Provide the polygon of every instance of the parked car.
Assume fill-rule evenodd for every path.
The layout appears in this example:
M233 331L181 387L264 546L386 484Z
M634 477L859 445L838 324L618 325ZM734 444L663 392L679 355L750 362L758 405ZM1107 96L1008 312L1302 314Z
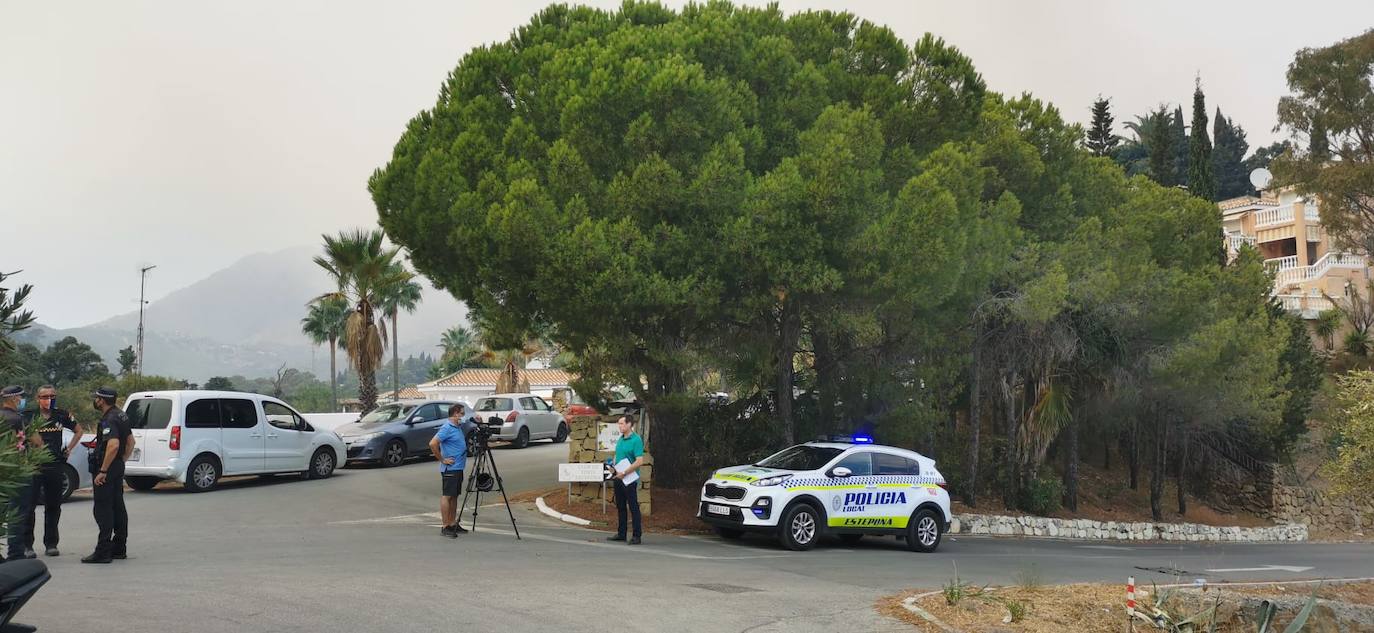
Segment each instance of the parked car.
M95 435L88 433L83 435L82 441L75 446L69 455L64 470L64 484L62 498L65 502L77 490L92 487L92 479L87 460L87 452L95 447ZM72 431L63 429L63 447L71 441Z
M555 443L562 443L568 436L569 428L562 414L558 413L541 397L527 393L509 393L484 397L477 401L474 411L479 423L486 425L492 430L492 440L510 441L515 448L524 448L534 439L550 439Z
M377 462L386 467L398 466L407 458L420 455L430 455L428 444L442 424L446 423L450 405L461 403L469 412L473 408L465 402L450 400L403 400L381 405L364 415L356 422L340 426L336 430L347 446L347 463Z
M702 487L698 516L723 538L738 539L747 532L772 533L786 549L809 550L830 533L851 544L866 536L894 536L905 541L910 551L931 552L938 547L942 534L949 530L952 514L945 480L932 459L905 449L874 444L871 438L859 436L795 445L754 464L720 469Z
M125 466L126 482L136 490L149 490L162 480L175 480L194 493L212 490L223 476L255 474L300 473L311 479L329 477L345 453L345 445L336 433L314 429L297 411L276 398L250 393L180 390L133 393L128 397L125 406L136 445Z

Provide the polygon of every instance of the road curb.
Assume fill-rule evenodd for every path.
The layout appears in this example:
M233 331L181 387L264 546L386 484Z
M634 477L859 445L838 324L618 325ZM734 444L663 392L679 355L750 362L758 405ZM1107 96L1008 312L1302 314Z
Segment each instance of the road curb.
M575 516L561 513L553 509L546 504L542 496L537 498L535 503L540 512L548 516L570 524L586 527L591 525L591 521Z
M960 631L949 626L929 612L915 605L915 602L921 599L940 594L939 590L913 596L903 599L901 603L903 608L919 617L938 628L944 633L961 633Z

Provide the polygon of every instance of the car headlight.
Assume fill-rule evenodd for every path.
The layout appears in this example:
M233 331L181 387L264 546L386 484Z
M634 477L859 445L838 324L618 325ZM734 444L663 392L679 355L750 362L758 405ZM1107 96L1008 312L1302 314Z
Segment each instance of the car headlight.
M349 438L345 438L346 441L351 444L359 444L369 442L374 439L381 437L384 433L378 432L355 436Z
M773 486L781 484L784 481L792 477L792 474L785 474L752 481L751 486Z

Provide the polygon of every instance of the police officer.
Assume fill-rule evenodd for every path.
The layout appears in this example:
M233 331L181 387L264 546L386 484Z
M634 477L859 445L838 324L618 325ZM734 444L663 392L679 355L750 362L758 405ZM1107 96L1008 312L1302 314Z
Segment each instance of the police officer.
M0 435L11 436L4 441L16 441L20 450L26 450L36 444L36 438L27 438L25 434L25 425L23 417L19 412L23 405L24 389L18 386L8 386L0 390ZM7 525L7 558L12 559L30 558L26 554L24 540L24 523L28 513L31 500L30 491L32 480L17 488L7 502L9 513L17 520Z
M93 513L99 529L97 544L93 553L81 559L83 563L109 563L114 559L127 559L127 540L128 520L123 498L123 478L125 461L132 452L134 441L125 413L115 406L117 394L113 388L101 388L92 394L94 408L102 414L96 430L96 448L89 456L91 472L94 476L94 500Z
M44 543L47 556L58 556L59 526L65 483L65 470L69 454L81 440L83 432L69 412L55 407L56 391L52 385L44 385L38 389L35 398L38 403L37 409L31 411L29 422L36 423L39 440L52 456L52 460L41 465L36 477L25 525L26 556L36 558L33 548L35 541L37 506L41 503L44 509ZM63 429L72 431L71 440L63 446Z

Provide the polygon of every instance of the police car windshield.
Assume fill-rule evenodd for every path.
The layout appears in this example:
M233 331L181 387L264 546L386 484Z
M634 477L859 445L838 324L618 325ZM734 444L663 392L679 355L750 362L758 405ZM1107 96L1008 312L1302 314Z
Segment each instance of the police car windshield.
M802 445L797 445L784 450L769 457L756 464L756 466L783 470L803 471L820 469L843 451L837 448Z

